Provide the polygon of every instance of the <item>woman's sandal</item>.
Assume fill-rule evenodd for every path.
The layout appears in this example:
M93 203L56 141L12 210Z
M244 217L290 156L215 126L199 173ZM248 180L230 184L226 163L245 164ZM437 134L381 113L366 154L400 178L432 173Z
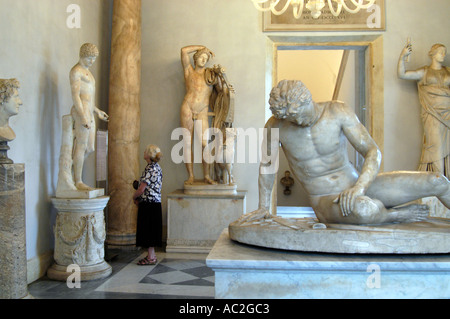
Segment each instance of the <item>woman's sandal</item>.
M143 265L141 266L148 265L156 265L157 261L157 260L156 256L154 259L150 259L149 256L146 257L138 261L137 265Z

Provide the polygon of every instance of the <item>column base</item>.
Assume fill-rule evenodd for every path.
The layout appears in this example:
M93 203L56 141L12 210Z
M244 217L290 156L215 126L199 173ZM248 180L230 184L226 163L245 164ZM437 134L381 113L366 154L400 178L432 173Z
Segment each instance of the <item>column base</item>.
M106 244L108 248L114 248L132 250L136 248L135 243L136 245L136 234L115 234L107 233L106 237L106 241L105 244Z

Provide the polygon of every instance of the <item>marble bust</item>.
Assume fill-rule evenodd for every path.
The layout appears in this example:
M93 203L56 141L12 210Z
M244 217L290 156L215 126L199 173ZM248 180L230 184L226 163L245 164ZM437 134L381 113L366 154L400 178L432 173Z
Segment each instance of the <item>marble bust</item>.
M20 84L18 80L14 79L0 79L0 142L10 142L16 138L15 132L13 130L9 125L9 118L18 114L19 108L22 104L18 91Z

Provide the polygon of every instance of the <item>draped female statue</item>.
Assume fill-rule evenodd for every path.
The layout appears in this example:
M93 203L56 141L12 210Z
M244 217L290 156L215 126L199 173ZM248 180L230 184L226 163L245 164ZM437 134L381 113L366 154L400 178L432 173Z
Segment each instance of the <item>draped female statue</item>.
M398 64L398 77L401 79L417 81L419 98L422 108L421 114L424 131L421 161L420 159L419 170L426 171L440 172L448 178L450 176L449 171L450 135L449 136L450 114L450 69L443 64L447 51L446 47L441 44L434 44L429 52L429 55L432 61L430 65L422 67L416 70L410 70L406 71L405 66L406 59L412 52L412 47L409 41L401 53Z

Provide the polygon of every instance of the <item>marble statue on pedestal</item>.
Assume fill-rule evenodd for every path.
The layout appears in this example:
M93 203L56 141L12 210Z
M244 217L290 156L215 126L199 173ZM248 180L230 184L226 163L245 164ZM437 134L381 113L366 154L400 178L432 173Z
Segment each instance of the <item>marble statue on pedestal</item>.
M191 138L184 139L184 149L190 152L191 156L185 156L185 162L188 174L188 178L185 182L186 187L200 182L195 180L193 164L195 143L201 144L202 154L209 141L206 131L211 127L220 131L222 139L219 143L220 147L215 150L228 159L219 161L212 166L210 161L202 156L203 174L203 179L200 183L213 185L227 181L230 185L235 183L231 172L232 165L229 159L233 158L235 136L232 126L234 119L234 88L229 84L225 74L225 70L219 65L212 68L206 68L207 62L214 56L213 52L204 46L198 45L191 45L181 49L181 60L183 68L186 87L186 93L181 108L180 116L182 128L187 129ZM194 67L191 63L190 56L193 52ZM223 173L226 173L228 178L224 179Z
M418 168L419 171L427 171L443 173L448 179L450 176L450 79L450 69L443 64L447 51L446 47L441 44L434 44L428 53L431 60L431 64L420 68L416 70L406 70L406 65L412 52L412 46L408 38L408 42L402 51L398 63L398 68L397 72L400 79L416 81L418 90L419 100L422 107L421 112L421 117L423 125L423 136L422 149L420 161ZM431 215L437 217L444 217L448 218L450 215L450 210L437 201L433 198L425 198L420 200L431 207Z
M54 227L55 243L54 257L55 263L48 269L47 274L50 279L65 281L72 272L70 267L75 265L79 268L82 281L93 280L109 276L112 271L111 267L104 259L104 243L106 235L104 210L110 198L104 195L104 189L94 189L82 182L82 175L85 158L94 151L95 145L96 128L95 115L101 120L108 122L108 115L95 106L95 80L89 69L95 61L99 54L97 47L87 42L80 48L79 61L70 71L70 82L73 102L73 106L70 114L63 117L63 129L59 171L56 197L52 198L52 202L57 211L56 223Z
M434 44L428 53L432 61L430 65L422 67L416 70L406 70L405 63L412 52L412 46L409 41L401 53L398 64L398 76L400 79L417 81L419 98L422 108L421 116L424 130L422 153L419 168L420 171L429 171L442 173L448 178L450 175L450 134L449 130L450 126L450 68L443 65L447 50L445 46L441 44Z
M60 168L58 178L57 192L57 197L76 197L84 191L91 191L94 189L82 182L82 175L84 162L87 156L93 152L95 148L96 125L95 118L95 114L101 120L108 122L108 115L96 107L95 102L95 80L89 69L92 66L99 54L97 47L92 44L86 43L80 49L80 57L79 62L70 70L70 81L73 103L70 115L63 116L63 132L60 159Z
M22 104L18 91L20 84L17 79L0 79L0 164L10 164L14 162L7 157L7 150L9 150L7 143L15 139L16 137L15 133L9 125L9 118L18 114L19 108Z
M351 109L341 102L335 101L319 103L314 102L309 91L302 82L283 80L272 90L269 102L273 115L266 124L268 131L267 148L277 152L280 142L292 172L307 192L318 222L313 224L313 229L326 229L333 225L339 229L346 228L342 225L355 225L359 226L401 224L427 221L429 208L425 205L407 203L428 196L436 196L446 207L450 207L450 184L447 178L439 173L398 171L383 173L379 172L381 161L381 152L365 128ZM293 229L303 229L301 225L277 217L269 213L271 194L277 172L265 171L265 166L271 165L269 161L262 159L259 181L259 207L256 211L246 214L230 226L231 234L240 225L271 219ZM349 161L347 153L347 140L365 158L361 172L357 171ZM279 141L273 142L270 136L273 129L279 130Z

